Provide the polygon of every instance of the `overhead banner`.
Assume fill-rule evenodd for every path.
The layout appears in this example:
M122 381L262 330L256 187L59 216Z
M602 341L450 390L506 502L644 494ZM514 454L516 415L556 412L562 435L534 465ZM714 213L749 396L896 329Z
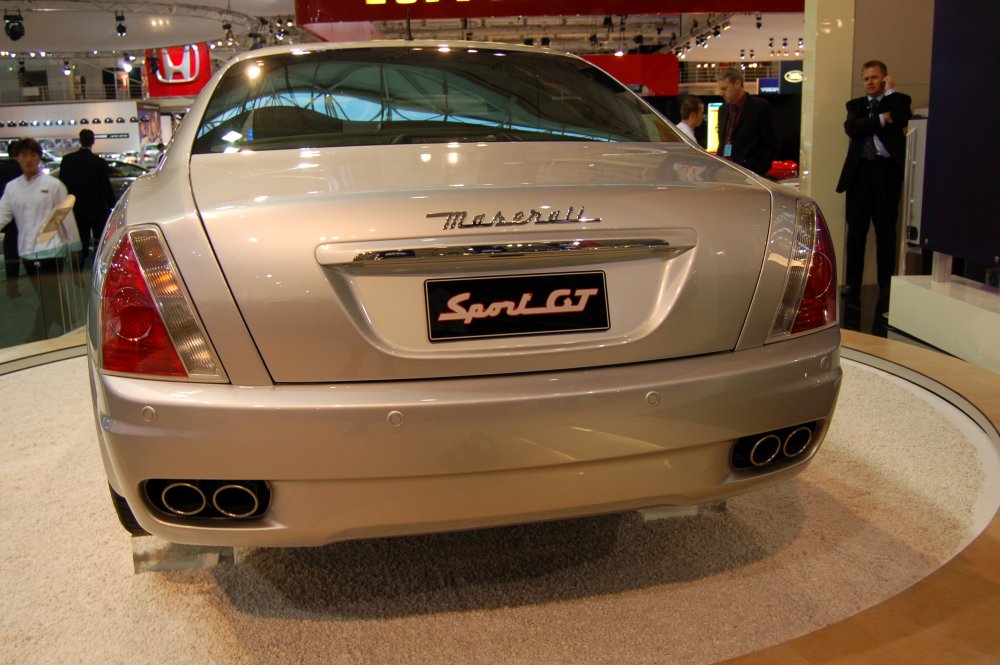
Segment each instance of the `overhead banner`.
M196 96L212 76L211 67L210 50L207 44L203 43L145 50L145 72L148 95L152 98Z
M565 15L667 14L741 12L803 12L805 0L295 0L296 21L303 25L332 22L405 20L408 10L412 19L425 19Z

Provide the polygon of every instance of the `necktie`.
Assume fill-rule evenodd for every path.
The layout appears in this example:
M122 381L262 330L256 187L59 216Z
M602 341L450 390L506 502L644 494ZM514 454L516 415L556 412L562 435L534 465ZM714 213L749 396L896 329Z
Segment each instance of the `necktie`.
M874 141L873 135L869 135L865 139L863 144L862 153L863 158L867 160L874 160L877 156L877 150ZM874 98L870 98L868 101L868 116L873 118L876 114L876 110L878 105L878 100Z

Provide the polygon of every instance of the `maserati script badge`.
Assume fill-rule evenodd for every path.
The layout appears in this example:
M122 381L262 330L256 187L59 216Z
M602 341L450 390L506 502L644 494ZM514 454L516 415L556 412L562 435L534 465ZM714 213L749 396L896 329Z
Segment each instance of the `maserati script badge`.
M443 230L453 230L457 228L487 228L495 226L511 226L533 224L551 224L594 223L602 221L600 217L586 217L582 206L577 214L574 207L570 207L564 217L560 209L547 214L531 209L529 213L522 210L515 213L508 219L500 210L490 218L487 213L478 214L470 218L468 211L451 211L431 213L425 216L430 219L439 218L444 218Z

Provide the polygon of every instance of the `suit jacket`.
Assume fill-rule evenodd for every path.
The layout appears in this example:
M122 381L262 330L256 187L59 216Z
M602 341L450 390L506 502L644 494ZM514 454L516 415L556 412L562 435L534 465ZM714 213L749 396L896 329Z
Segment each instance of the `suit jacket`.
M732 161L762 176L770 170L778 151L778 140L771 106L766 100L747 94L745 104L733 133ZM719 146L718 155L723 156L729 112L729 105L725 103L720 110L718 122Z
M912 115L911 106L911 98L905 94L896 92L882 96L876 110L878 114L890 112L893 120L882 127L878 117L869 117L867 95L853 99L846 103L847 115L843 128L850 139L848 150L836 191L845 192L851 185L857 172L859 163L864 159L862 153L865 140L868 136L877 136L888 152L893 163L898 167L899 175L902 178L905 167L905 156L906 148L905 129Z
M115 198L110 181L108 166L104 159L92 153L89 149L82 148L77 151L66 154L62 159L59 169L59 177L76 199L74 207L74 215L80 219L91 220L106 220L115 202Z

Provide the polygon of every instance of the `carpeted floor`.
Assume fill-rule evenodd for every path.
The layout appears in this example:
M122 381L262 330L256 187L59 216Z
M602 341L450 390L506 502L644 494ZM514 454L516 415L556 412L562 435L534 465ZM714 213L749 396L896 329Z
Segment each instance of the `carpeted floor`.
M984 525L978 514L991 516L998 505L984 478L995 473L996 455L978 452L956 411L897 379L848 360L835 424L813 466L791 483L729 500L727 512L646 522L636 513L482 531L347 543L312 549L238 550L236 566L133 575L130 540L118 524L110 504L95 439L84 359L77 358L0 377L0 504L2 604L0 614L0 663L709 663L773 644L839 620L897 593L945 562Z

